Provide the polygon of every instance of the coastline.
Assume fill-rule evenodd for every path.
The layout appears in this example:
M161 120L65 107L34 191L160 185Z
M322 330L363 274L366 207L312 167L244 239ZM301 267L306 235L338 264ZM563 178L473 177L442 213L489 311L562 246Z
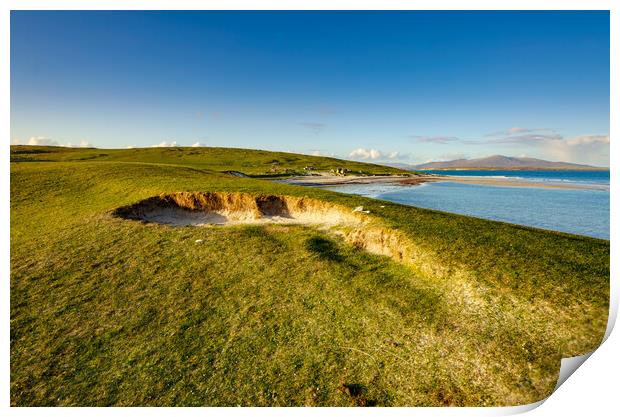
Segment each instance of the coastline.
M339 176L331 175L309 176L301 176L284 179L276 180L278 182L295 185L312 186L320 187L325 186L332 186L362 184L387 184L407 186L415 186L430 182L455 182L476 185L503 187L538 188L576 190L608 190L608 186L595 184L559 183L547 183L507 178L474 177L460 176L444 176L432 174L425 174L421 175L361 176Z

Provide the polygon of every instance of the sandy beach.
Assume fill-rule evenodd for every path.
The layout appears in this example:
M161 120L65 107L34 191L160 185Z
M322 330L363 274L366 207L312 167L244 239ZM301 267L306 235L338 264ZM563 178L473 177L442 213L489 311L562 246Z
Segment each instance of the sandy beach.
M407 186L416 185L431 182L456 182L477 185L504 187L547 188L548 189L571 189L606 190L609 188L604 185L588 184L564 183L555 182L549 183L530 181L520 179L506 178L452 176L430 175L392 176L336 176L332 175L300 176L276 181L283 183L310 186L331 186L361 184L390 184Z

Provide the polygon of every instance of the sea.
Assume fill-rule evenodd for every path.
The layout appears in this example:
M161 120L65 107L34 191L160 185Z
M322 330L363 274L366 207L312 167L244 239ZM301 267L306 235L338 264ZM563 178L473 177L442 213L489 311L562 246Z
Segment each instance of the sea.
M447 181L443 182L430 182L415 186L406 186L390 184L358 184L325 187L333 191L359 195L402 204L460 214L487 219L599 238L609 240L610 234L610 171L537 171L479 170L444 170L436 171L428 170L423 172L452 176L487 177L510 179L517 179L526 184L531 181L532 187L495 186L468 184ZM574 185L580 189L534 187L536 183Z

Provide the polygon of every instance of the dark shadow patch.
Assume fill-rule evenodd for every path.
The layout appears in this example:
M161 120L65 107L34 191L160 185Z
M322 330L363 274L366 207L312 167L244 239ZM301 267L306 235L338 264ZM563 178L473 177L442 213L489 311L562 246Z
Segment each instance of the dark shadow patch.
M343 383L339 388L339 390L348 396L353 402L357 406L368 407L377 406L377 401L368 397L368 391L367 387L362 384L354 383Z
M306 241L306 249L311 252L317 255L319 258L330 261L340 262L344 261L343 255L340 255L338 246L332 241L322 237L318 236L314 236Z
M283 199L278 196L260 196L256 198L256 204L259 211L262 215L269 216L291 217L288 207L286 203Z
M96 154L98 155L93 155L87 156L80 158L77 159L79 160L90 160L99 158L106 157L109 155L107 154Z
M49 150L35 149L28 149L30 148L22 149L19 148L15 149L11 149L10 153L13 154L17 155L22 154L41 154L49 153L53 152Z
M281 238L279 234L283 232L273 232L270 228L259 225L245 225L237 231L235 232L244 238L249 238L258 240L254 244L262 248L269 247L281 250L285 250L287 246L286 240Z
M246 225L237 232L244 237L253 238L267 238L272 236L267 232L263 226L257 225Z

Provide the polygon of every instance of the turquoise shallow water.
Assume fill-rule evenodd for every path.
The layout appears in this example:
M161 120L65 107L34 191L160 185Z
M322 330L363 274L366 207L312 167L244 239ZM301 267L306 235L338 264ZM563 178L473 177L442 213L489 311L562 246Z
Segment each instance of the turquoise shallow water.
M419 186L407 186L376 184L363 184L326 187L334 191L355 194L403 204L461 214L488 219L553 230L608 239L610 235L610 194L608 190L582 190L485 186L450 182L424 183ZM596 183L605 183L605 179L595 178ZM607 172L606 184L609 185L609 173ZM487 172L487 176L493 176L493 172ZM541 182L547 179L538 177ZM462 170L456 175L463 175Z
M610 170L595 171L575 170L425 170L422 172L446 175L476 177L513 178L535 182L552 183L574 183L576 184L609 185L610 181Z

